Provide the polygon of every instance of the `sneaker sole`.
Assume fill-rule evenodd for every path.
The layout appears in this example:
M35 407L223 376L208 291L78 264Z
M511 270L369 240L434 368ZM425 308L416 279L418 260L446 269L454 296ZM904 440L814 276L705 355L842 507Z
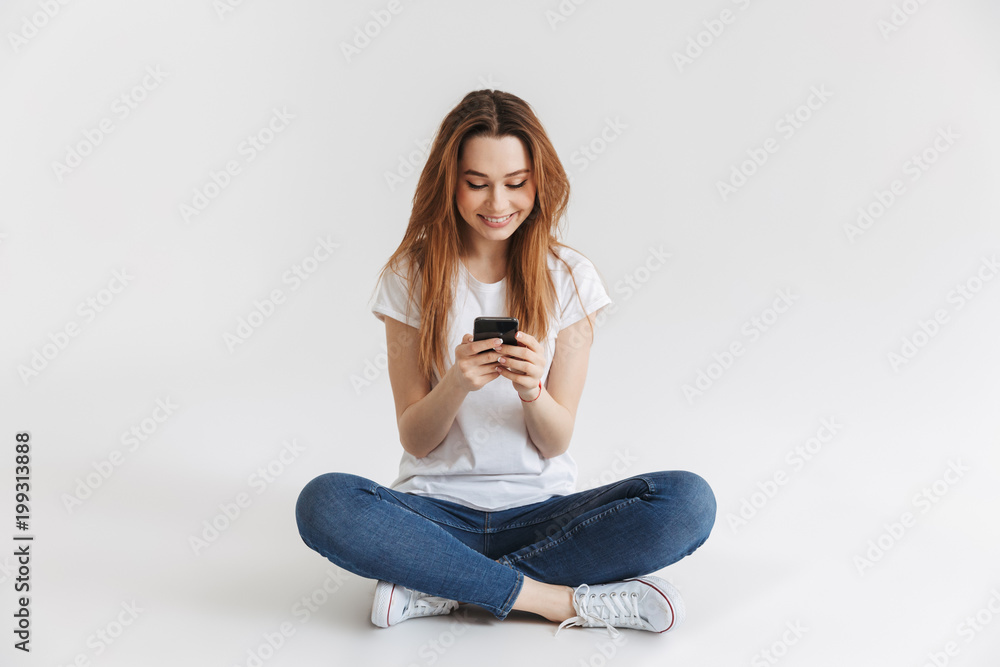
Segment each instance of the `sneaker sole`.
M382 580L379 580L375 590L371 619L373 624L379 627L385 628L389 627L388 618L393 592L396 584Z
M661 633L665 632L675 627L683 621L686 615L686 608L682 598L678 590L671 584L662 578L650 575L641 577L623 580L626 581L639 581L648 585L662 595L666 601L671 611L672 617L671 623L663 630L656 632Z

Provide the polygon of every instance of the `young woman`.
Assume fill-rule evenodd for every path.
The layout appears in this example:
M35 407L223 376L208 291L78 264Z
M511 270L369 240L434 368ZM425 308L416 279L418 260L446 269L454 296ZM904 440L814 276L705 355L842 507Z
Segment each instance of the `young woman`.
M576 493L576 464L568 452L587 369L596 312L612 302L595 267L587 258L554 238L569 197L568 178L540 122L524 100L502 91L484 90L469 93L444 119L417 185L411 217L402 241L380 273L373 313L386 327L390 380L403 452L397 479L388 487L351 473L329 472L309 481L297 500L296 519L304 543L337 565L362 577L377 579L372 622L383 628L414 617L451 613L461 602L479 605L503 620L513 608L531 612L564 626L605 627L615 637L619 627L665 632L683 620L684 606L677 590L663 579L648 575L692 553L707 539L715 522L716 504L712 490L700 476L686 471L651 472ZM477 316L510 316L519 319L518 345L503 345L500 338L473 342L472 323Z

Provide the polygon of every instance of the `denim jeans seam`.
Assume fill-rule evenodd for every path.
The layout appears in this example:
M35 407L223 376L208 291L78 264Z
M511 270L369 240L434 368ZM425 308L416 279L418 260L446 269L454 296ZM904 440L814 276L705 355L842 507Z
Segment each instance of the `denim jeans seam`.
M562 544L570 538L580 529L596 521L615 513L641 499L637 497L632 497L622 503L588 519L576 526L570 531L564 534L558 539L550 542L524 555L515 558L511 560L512 563L529 558ZM507 558L511 558L508 553Z
M411 507L404 501L400 500L393 490L383 487L394 497L399 500L403 508L414 514L434 523L443 524L467 532L473 533L480 532L475 529L471 529L465 525L460 525L447 520L443 520L431 517ZM381 501L382 499L379 494L375 492L376 497Z
M527 521L504 524L500 527L493 530L497 532L504 530L525 527L553 520L557 517L573 511L578 508L593 501L602 495L613 490L622 484L640 477L653 491L653 484L647 479L641 476L637 476L618 481L604 491L600 495L586 498L556 514Z
M506 530L530 526L541 523L553 520L557 516L570 512L587 503L590 500L584 500L564 510L558 514L551 515L534 519L529 521L522 521L515 523L507 523L493 529L492 532L500 532Z
M652 478L641 475L637 475L636 477L643 480L647 485L649 489L647 493L651 494L655 494L657 490L654 482Z
M515 574L515 583L508 597L499 609L505 616L509 614L510 608L508 607L512 607L517 595L523 587L523 577L524 575L514 568L509 566L508 566Z
M489 553L489 535L490 531L489 528L490 512L485 512L483 521L484 521L482 530L483 548L482 552L484 555Z

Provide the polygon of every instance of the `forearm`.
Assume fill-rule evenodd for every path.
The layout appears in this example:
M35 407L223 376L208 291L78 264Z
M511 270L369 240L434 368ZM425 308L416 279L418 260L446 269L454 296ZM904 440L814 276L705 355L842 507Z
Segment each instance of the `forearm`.
M574 426L574 417L567 409L560 404L547 392L543 386L540 394L536 400L522 403L527 430L534 444L544 458L551 458L561 455L568 449Z
M450 373L446 373L442 380L423 398L410 406L403 412L399 421L400 442L405 451L418 458L424 458L443 441L448 432L467 393L455 384Z

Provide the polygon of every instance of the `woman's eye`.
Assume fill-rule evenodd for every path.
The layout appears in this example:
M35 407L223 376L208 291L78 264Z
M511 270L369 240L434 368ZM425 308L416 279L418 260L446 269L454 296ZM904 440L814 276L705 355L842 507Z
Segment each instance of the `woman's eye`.
M480 190L486 187L486 185L475 185L469 182L467 182L470 188L474 190ZM527 181L525 180L518 184L514 185L508 185L509 188L513 189L517 189L521 188L525 185Z

